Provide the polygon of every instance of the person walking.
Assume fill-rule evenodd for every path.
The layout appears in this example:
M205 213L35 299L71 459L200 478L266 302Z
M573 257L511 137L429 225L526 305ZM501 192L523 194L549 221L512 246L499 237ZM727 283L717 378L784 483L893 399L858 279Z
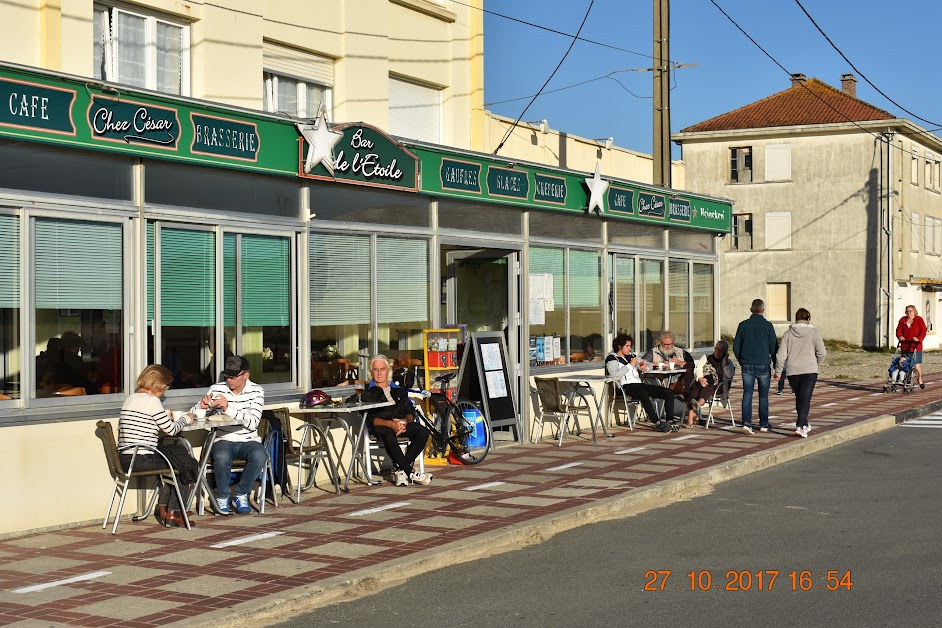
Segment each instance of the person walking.
M826 355L826 350L820 334L816 328L812 326L810 312L804 308L799 308L795 314L795 322L783 335L776 357L776 365L774 377L778 379L783 377L787 367L789 384L795 394L797 416L795 436L807 438L811 428L808 419L811 399L820 367Z
M917 382L921 389L926 388L922 378L923 342L927 333L927 326L925 322L918 314L915 305L908 305L905 309L905 315L899 320L896 332L896 336L900 345L900 353L912 354L912 362L917 378Z
M759 395L758 408L761 432L768 432L770 428L768 410L768 398L771 381L771 365L777 350L777 339L773 326L764 318L765 306L763 299L754 299L751 305L751 316L739 324L734 341L734 353L741 366L743 385L742 414L743 425L742 430L744 434L752 434L752 405L754 390L757 383Z

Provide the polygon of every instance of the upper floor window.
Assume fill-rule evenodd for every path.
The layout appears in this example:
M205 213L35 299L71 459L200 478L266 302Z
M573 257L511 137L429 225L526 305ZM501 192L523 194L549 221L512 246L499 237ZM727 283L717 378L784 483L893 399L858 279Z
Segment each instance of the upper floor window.
M788 144L776 144L766 146L765 159L765 181L787 181L791 179L791 146Z
M788 249L792 248L792 235L791 212L770 212L766 214L766 249Z
M96 4L94 8L94 39L93 50L95 78L176 95L189 95L189 30L187 26L154 16L109 6Z
M911 183L915 185L918 184L919 157L919 153L914 149L911 156L911 169L910 175Z
M389 132L394 135L436 143L441 143L442 111L441 90L397 78L389 77Z
M326 57L266 41L263 45L263 89L264 111L279 112L302 118L316 118L322 109L330 120L331 116L333 75L333 61Z
M731 160L730 177L730 182L741 183L752 182L752 151L751 147L739 147L730 149Z
M731 250L751 250L753 247L753 223L752 214L735 214L733 217L731 238L731 242L730 246Z

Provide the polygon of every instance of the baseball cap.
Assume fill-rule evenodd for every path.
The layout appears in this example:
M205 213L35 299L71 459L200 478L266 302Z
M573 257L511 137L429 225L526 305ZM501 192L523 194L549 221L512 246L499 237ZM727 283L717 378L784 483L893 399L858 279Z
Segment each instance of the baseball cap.
M225 364L225 368L223 371L223 375L231 377L237 376L243 371L249 370L249 364L248 360L241 356L237 355L231 355L226 358Z

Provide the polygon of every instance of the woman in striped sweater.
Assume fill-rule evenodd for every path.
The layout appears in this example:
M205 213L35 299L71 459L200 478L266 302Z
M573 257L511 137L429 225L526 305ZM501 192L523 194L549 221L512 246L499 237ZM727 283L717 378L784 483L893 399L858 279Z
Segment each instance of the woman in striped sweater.
M137 378L137 391L129 396L122 407L119 422L119 448L136 445L146 445L155 447L166 456L177 473L181 493L187 495L197 478L198 464L182 443L160 444L158 438L161 432L171 436L178 434L184 426L193 422L192 414L188 414L174 421L163 407L160 399L169 387L174 375L162 365L148 365ZM156 517L163 525L171 527L184 525L181 506L174 491L168 486L163 486ZM134 470L148 470L165 468L165 461L145 449L137 453ZM120 455L122 466L127 470L133 456L129 453Z

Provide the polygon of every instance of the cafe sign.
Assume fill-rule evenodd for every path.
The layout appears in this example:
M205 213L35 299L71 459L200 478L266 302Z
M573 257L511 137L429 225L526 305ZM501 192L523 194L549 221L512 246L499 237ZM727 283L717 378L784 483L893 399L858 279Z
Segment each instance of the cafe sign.
M94 96L90 102L88 110L88 122L94 139L142 145L165 149L175 150L181 133L180 124L176 109L122 99L116 99Z
M328 125L322 117L313 125L299 125L300 137L299 173L301 177L345 183L410 191L418 191L418 158L382 131L369 125L359 123Z
M76 96L75 90L55 88L35 83L8 79L0 77L0 127L38 130L56 134L75 135L75 128L69 113Z

